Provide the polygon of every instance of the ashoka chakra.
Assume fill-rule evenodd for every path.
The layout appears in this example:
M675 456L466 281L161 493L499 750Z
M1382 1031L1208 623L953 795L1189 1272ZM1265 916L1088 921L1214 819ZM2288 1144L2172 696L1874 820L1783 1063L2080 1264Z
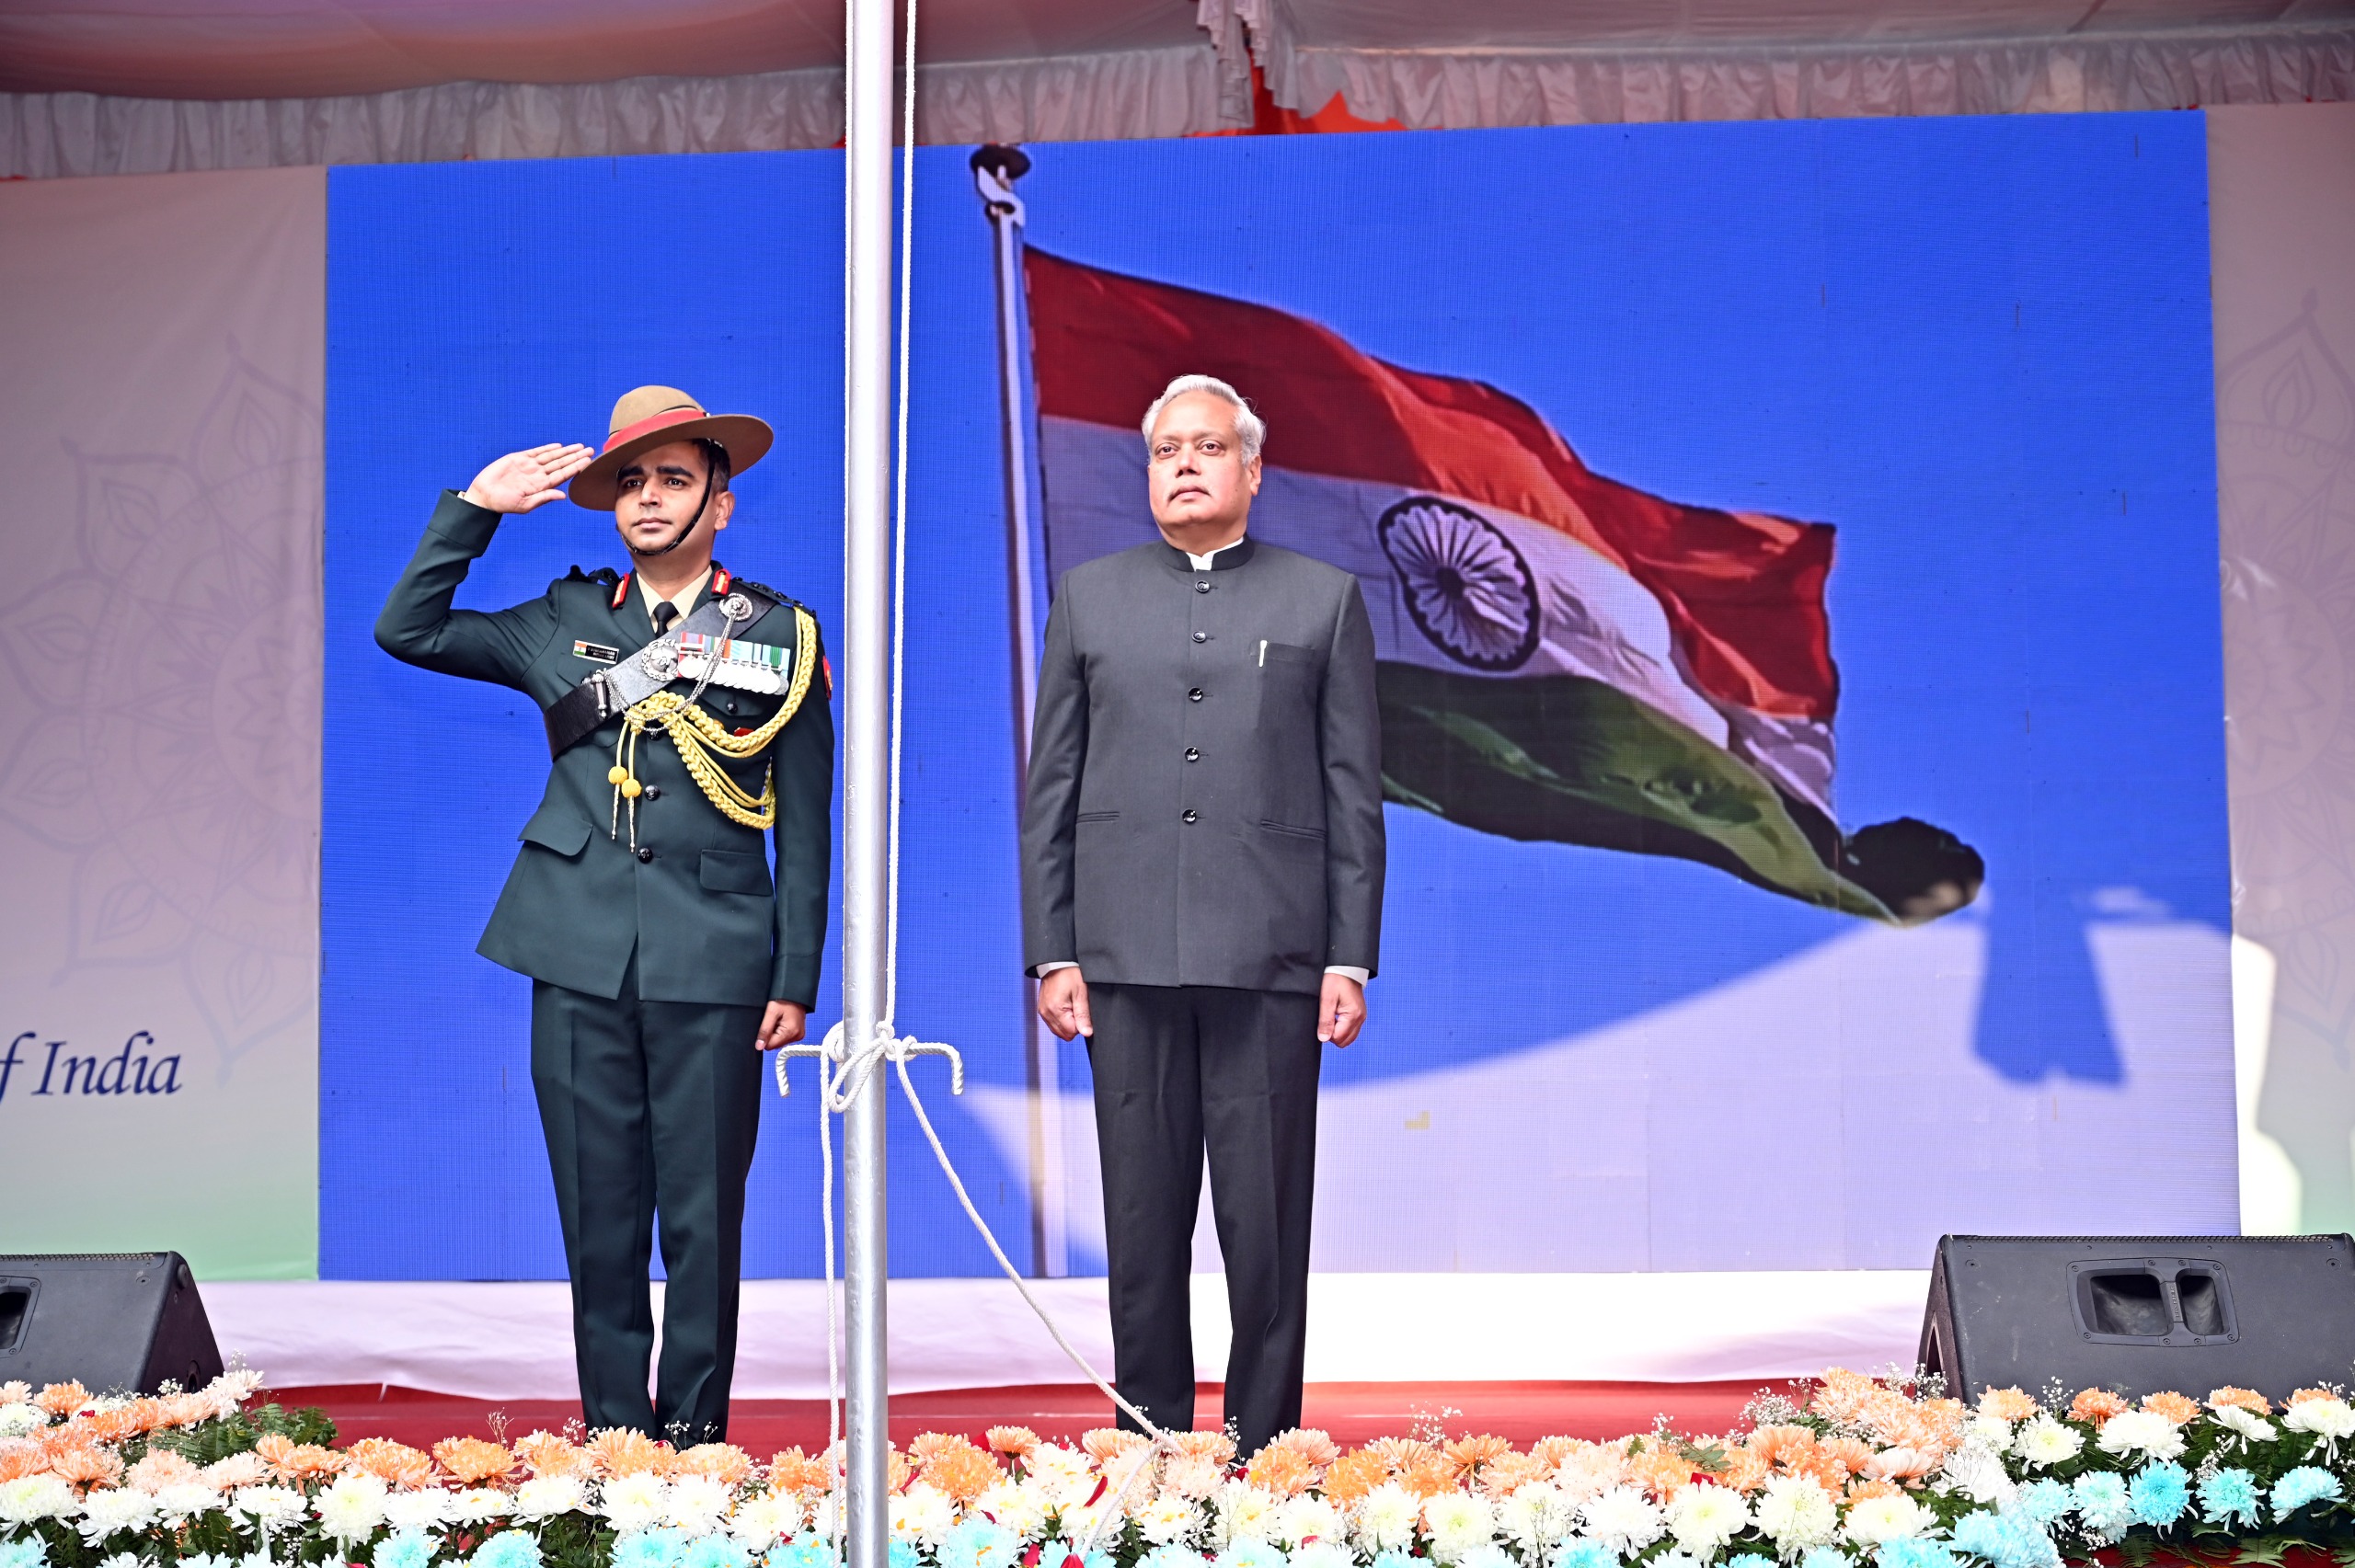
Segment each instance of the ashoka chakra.
M1477 514L1455 503L1431 497L1414 497L1393 505L1378 521L1378 538L1399 577L1407 609L1419 628L1438 647L1460 662L1482 670L1499 671L1516 669L1531 657L1540 638L1541 620L1535 581L1529 566L1502 531Z

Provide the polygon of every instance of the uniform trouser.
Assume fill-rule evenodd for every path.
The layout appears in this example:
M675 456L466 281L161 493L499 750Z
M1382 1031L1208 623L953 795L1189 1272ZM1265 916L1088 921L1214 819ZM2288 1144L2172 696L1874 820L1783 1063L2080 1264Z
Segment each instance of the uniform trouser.
M533 988L532 1070L554 1177L571 1287L576 1354L585 1420L592 1429L621 1425L689 1443L719 1439L725 1434L735 1359L745 1188L757 1133L764 1060L756 1047L761 1008L640 1001L634 957L616 1000L603 999L538 981ZM654 1338L649 1278L653 1225L657 1215L667 1282L657 1393L649 1400L648 1376Z
M1246 1456L1301 1419L1319 1055L1315 995L1214 988L1090 984L1088 993L1094 1030L1089 1047L1102 1170L1116 1378L1121 1394L1166 1429L1191 1430L1195 1391L1189 1314L1191 1242L1207 1151L1213 1214L1226 1273L1233 1333L1223 1408Z

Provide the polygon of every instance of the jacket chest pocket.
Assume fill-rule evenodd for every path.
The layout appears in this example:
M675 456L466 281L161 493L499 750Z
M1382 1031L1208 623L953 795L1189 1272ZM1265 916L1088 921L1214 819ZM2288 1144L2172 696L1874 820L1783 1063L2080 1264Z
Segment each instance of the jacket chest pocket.
M1317 649L1263 640L1254 647L1258 727L1262 729L1294 729L1304 726L1314 729L1324 671L1324 660Z

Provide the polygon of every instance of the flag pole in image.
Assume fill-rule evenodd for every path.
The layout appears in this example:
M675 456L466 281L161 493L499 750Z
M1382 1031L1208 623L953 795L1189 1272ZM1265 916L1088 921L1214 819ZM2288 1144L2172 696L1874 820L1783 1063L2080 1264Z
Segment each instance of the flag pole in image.
M969 160L983 209L994 231L1005 505L1015 797L1017 818L1025 802L1038 661L1028 478L1030 464L1024 361L1022 235L1028 213L1013 185L1032 165L1019 147L984 144ZM1036 1013L1036 982L1026 979L1022 992L1028 1110L1028 1143L1033 1275L1058 1278L1069 1274L1059 1041Z

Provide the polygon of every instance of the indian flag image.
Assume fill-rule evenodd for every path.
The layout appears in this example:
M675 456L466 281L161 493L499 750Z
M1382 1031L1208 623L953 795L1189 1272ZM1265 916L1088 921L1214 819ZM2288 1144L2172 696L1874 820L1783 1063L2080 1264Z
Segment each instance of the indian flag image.
M1909 818L1843 834L1835 815L1833 718L1839 690L1823 595L1835 538L1829 525L1678 504L1593 473L1529 406L1481 382L1408 371L1372 358L1317 323L1276 309L1083 266L1032 248L1023 260L1036 390L1047 577L1152 537L1139 419L1173 376L1200 372L1229 382L1269 425L1252 536L1339 566L1359 578L1376 637L1386 798L1487 833L1697 860L1809 903L1888 921L1926 921L1970 902L1984 877L1981 857L1951 834Z

